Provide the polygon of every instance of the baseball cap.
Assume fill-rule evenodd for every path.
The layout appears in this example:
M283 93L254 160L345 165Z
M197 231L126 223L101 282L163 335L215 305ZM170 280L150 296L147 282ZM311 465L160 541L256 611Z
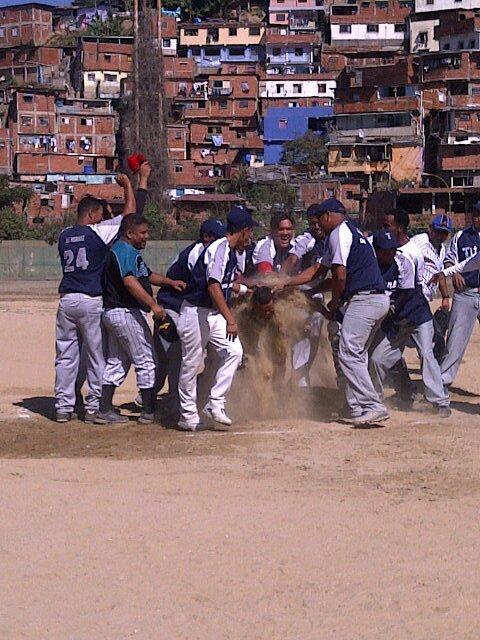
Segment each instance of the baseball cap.
M179 337L177 331L176 326L173 320L169 314L166 314L165 318L160 323L157 328L159 336L166 340L168 343L173 343L179 340Z
M332 197L333 198L329 198L318 205L317 211L315 215L321 215L326 212L335 213L340 213L345 214L345 208L343 204L336 198Z
M319 215L319 211L318 210L320 206L320 204L316 203L314 203L307 208L306 213L307 218L315 217Z
M133 154L128 156L127 160L129 167L134 174L139 171L140 167L143 163L147 162L147 160L143 154L136 153L138 154Z
M235 233L247 228L251 228L259 224L252 218L251 211L244 207L238 206L234 206L229 212L227 216L227 227L228 231Z
M435 230L442 231L451 232L453 227L452 220L446 215L438 215L433 218L431 223L431 227Z
M373 244L374 248L382 250L388 250L395 249L399 247L399 243L395 236L391 232L387 230L382 229L377 231L373 234Z
M224 237L226 232L226 228L220 220L212 219L208 219L203 222L200 227L200 236L206 233L212 235L216 236L217 239Z

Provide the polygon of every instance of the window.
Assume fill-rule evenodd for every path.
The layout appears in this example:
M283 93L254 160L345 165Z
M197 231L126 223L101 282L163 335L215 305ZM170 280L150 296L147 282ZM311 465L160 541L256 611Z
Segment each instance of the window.
M164 38L162 41L162 46L165 48L170 48L171 46L171 39L169 38Z
M286 119L280 119L279 122L279 128L282 129L286 129L288 124L288 120Z
M0 60L5 60L6 58L6 51L2 50L0 52Z
M276 92L277 94L281 94L283 91L284 85L282 84L276 84Z
M236 36L237 34L237 28L231 27L229 29L229 36Z
M281 54L281 48L277 47L274 47L272 51L272 55L276 57L280 56Z
M286 14L284 13L280 13L276 14L276 21L279 22L285 22L286 18Z
M356 93L353 93L352 99L354 100L352 101L357 103L360 102L360 94Z
M327 89L326 83L318 83L318 92L321 93L326 93Z
M33 121L31 116L22 116L21 118L21 122L22 126L31 126Z
M249 35L253 36L257 36L260 35L260 27L250 27L249 30Z
M71 118L63 116L65 117L61 117L61 123L64 124L68 124L70 123L70 119Z
M107 62L111 62L111 55L109 54L104 54L104 61Z
M426 4L428 5L432 5L434 4L434 0L426 0Z
M11 32L12 37L17 37L18 35L18 27L12 27Z
M4 38L5 36L5 30L4 28L0 28L0 38Z
M221 134L222 132L222 128L220 127L215 127L209 126L207 130L208 132L208 134Z
M243 47L229 47L228 51L230 56L239 57L240 57L244 56L245 52L245 48Z
M30 95L23 94L22 98L24 103L33 103L33 97L34 96Z
M459 120L462 121L469 121L470 119L470 115L467 113L463 112L459 114Z
M107 73L105 73L104 76L104 81L107 82L117 82L117 74Z
M376 2L375 3L376 8L381 9L387 9L388 7L388 0L380 0Z
M476 45L475 40L470 40L469 48L473 49L474 47L475 49Z
M87 76L88 82L95 82L96 80L96 75L93 73L88 73Z
M455 145L454 148L454 157L458 157L465 156L466 154L466 152L465 145Z
M301 94L302 92L302 86L300 83L297 83L293 84L293 93L296 94Z
M178 140L182 139L182 132L180 131L175 131L175 139Z
M372 32L377 33L379 32L379 25L375 25L369 24L367 26L367 32L370 33Z
M215 80L214 79L213 86L215 88L223 88L223 81Z
M341 158L349 158L351 157L352 149L351 147L342 147L340 152Z
M185 29L185 36L198 36L198 29Z
M286 0L277 0L277 4L284 4L284 1Z
M182 173L183 171L183 166L181 165L175 165L175 173Z
M400 32L405 32L405 24L401 23L402 24L395 24L395 32L399 33Z
M248 100L240 100L239 103L239 107L242 109L248 108L249 104Z
M457 45L457 50L463 50L464 48L464 43L463 41L459 41Z
M447 44L444 44L443 50L447 51L450 50L450 43L445 43Z
M228 102L225 100L223 100L219 102L219 108L223 110L229 109L228 108Z
M299 47L295 48L295 55L296 57L300 57L303 56L304 51L302 47Z
M198 102L198 108L200 109L204 109L206 106L206 101L202 100Z
M91 118L81 118L80 124L82 125L80 126L92 126L93 124L93 119Z
M362 2L361 4L362 8L365 8L366 9L370 7L370 2Z
M339 28L339 32L342 33L351 33L351 25L340 25Z

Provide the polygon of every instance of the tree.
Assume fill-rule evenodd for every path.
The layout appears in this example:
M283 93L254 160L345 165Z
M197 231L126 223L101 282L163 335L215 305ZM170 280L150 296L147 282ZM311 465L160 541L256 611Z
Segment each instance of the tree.
M327 151L324 137L309 131L303 137L287 142L283 146L283 151L281 159L281 163L291 166L296 166L310 173L318 173L322 166L325 166L327 161Z

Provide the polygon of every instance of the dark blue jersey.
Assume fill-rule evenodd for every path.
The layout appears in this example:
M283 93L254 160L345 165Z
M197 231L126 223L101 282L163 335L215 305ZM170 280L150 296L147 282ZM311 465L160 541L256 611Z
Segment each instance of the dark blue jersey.
M90 226L77 224L62 231L58 241L58 247L63 273L63 277L59 286L60 294L75 293L80 293L92 296L101 296L103 291L103 275L106 257L109 250L108 246Z

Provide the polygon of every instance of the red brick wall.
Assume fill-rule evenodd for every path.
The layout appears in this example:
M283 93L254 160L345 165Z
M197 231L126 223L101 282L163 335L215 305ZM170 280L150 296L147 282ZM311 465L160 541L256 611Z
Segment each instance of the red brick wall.
M4 29L4 36L0 38L0 47L10 47L25 44L43 45L53 35L52 20L52 15L51 11L35 7L21 8L11 8L2 10L0 7L0 29Z
M132 71L132 66L133 44L119 44L96 42L81 42L83 61L82 66L82 70L87 72L96 70L109 71L120 71L128 73Z

